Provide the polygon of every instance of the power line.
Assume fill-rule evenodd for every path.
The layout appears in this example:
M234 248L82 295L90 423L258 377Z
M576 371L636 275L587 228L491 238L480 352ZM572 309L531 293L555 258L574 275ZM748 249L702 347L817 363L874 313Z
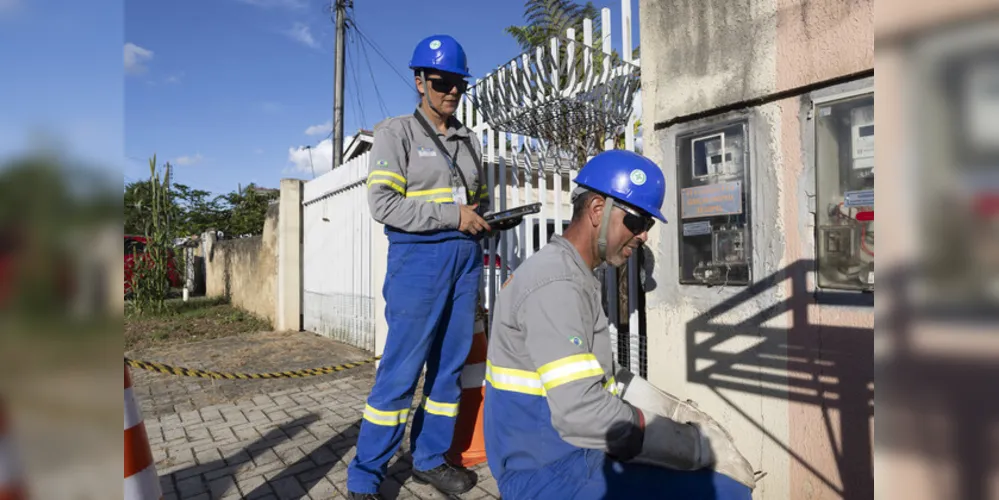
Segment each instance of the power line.
M358 105L361 116L362 127L367 127L367 122L361 97L361 88L357 76L357 54L357 43L353 36L348 31L348 42L353 41L353 43L348 43L347 48L354 47L354 57L351 57L349 49L347 52L348 65L352 67L351 75L354 82L355 88L353 92Z
M376 44L367 37L359 27L355 19L353 25L354 29L361 38L363 42L367 43L373 49L408 88L411 84L412 80L405 77L397 70L394 64L389 61Z
M378 87L377 80L374 75L366 45L362 43L359 44L364 55L364 60L369 71L369 73L376 96L379 105L384 117L388 117L390 113L387 108L381 95Z

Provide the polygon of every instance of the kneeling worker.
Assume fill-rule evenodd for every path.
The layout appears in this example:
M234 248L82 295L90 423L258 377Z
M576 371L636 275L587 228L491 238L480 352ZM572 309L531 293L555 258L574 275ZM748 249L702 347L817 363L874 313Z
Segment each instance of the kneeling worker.
M618 396L607 318L602 310L600 284L592 271L603 262L619 267L646 240L655 218L665 222L661 209L665 192L665 178L652 161L632 152L615 150L598 154L579 171L573 198L574 212L569 228L521 265L497 297L488 350L487 379L483 424L488 462L504 499L591 499L664 497L688 499L750 499L755 483L752 470L720 427L673 421L650 411L643 411Z

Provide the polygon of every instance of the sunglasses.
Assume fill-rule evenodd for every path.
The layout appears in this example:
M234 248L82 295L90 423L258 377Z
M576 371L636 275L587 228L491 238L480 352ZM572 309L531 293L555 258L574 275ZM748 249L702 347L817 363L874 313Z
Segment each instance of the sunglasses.
M638 235L651 230L655 223L654 219L648 216L641 214L627 205L615 201L614 205L624 211L625 215L623 219L623 223L627 229L637 236Z
M459 79L431 78L428 76L427 81L434 91L440 93L449 93L452 89L457 87L458 93L461 94L465 92L469 84L465 80Z

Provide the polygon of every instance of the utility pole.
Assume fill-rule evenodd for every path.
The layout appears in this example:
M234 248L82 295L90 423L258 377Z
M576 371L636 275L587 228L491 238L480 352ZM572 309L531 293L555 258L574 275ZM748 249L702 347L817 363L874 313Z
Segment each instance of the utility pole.
M332 139L333 143L332 169L342 164L344 135L343 127L344 107L344 74L345 52L345 19L348 2L352 3L352 0L335 0L336 26L335 67L333 133Z

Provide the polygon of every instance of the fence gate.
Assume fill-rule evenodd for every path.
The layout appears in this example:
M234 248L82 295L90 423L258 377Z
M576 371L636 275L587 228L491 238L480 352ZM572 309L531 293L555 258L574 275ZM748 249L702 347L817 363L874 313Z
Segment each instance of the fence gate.
M303 329L370 351L375 351L374 293L382 285L372 283L372 220L367 202L365 181L368 173L369 154L366 153L305 184L303 195L303 288Z

